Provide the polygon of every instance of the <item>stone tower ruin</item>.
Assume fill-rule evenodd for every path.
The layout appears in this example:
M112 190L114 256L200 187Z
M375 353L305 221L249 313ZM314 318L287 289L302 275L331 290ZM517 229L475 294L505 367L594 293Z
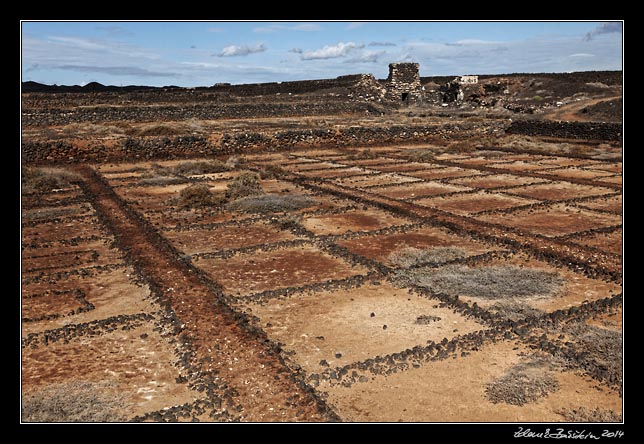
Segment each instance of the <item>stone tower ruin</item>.
M386 83L386 96L389 100L403 102L417 102L422 101L423 95L423 89L420 80L418 63L391 63L389 66L389 74Z

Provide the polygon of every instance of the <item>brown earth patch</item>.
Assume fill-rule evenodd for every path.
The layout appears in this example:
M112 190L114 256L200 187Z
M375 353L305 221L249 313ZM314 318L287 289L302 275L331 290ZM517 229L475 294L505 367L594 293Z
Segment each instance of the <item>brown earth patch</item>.
M197 392L189 389L185 383L177 383L176 379L181 375L174 365L176 360L173 348L155 331L153 323L148 322L137 327L128 329L120 328L93 338L89 345L86 338L73 339L68 342L58 341L45 346L22 348L22 386L25 393L33 393L40 387L72 380L79 380L115 383L114 393L124 395L120 407L120 413L128 419L149 412L193 401L202 396Z
M363 177L348 178L335 180L334 182L342 185L354 188L360 188L383 185L394 184L399 184L411 182L418 182L418 178L404 176L391 173L386 173L384 174L371 175Z
M380 195L396 199L402 199L415 198L423 196L430 196L471 190L471 188L461 186L444 184L437 182L424 182L407 185L392 186L370 191Z
M596 233L585 235L581 238L575 237L568 241L584 246L597 248L603 251L618 255L623 255L623 233L622 228L609 233Z
M425 180L440 179L468 176L476 176L482 174L480 171L472 169L466 169L458 167L445 167L441 168L436 168L420 171L416 171L408 174L412 176L420 178Z
M534 200L519 198L497 193L480 192L470 194L470 193L445 197L439 197L417 200L414 203L424 206L433 207L456 214L464 215L468 215L482 211L491 210L507 209L517 206L535 203Z
M507 174L489 174L491 175L457 178L459 179L450 180L450 183L462 185L475 188L482 188L489 189L501 187L512 186L529 185L534 183L543 182L543 179L528 177L518 176Z
M296 170L297 173L310 178L339 178L348 177L367 174L375 171L356 167L344 168L336 168L314 171L308 171L300 172Z
M573 178L596 179L600 180L604 177L612 175L612 173L604 171L599 170L576 168L578 167L568 167L564 168L558 168L539 171L545 174L557 176L564 178Z
M519 188L514 188L506 192L509 194L514 194L530 198L545 200L562 200L596 195L611 194L615 192L610 189L569 183L569 182L554 181L544 184L531 185Z
M309 372L321 372L328 366L335 367L399 351L419 345L425 345L428 339L439 343L442 339L479 330L484 327L477 322L466 318L447 308L438 308L436 301L414 295L385 283L347 290L327 291L285 300L273 300L263 305L250 305L253 314L259 317L269 336L285 344L285 349L295 351L294 360ZM417 323L417 319L423 316L432 316L433 322Z
M192 229L188 231L169 231L164 233L164 237L168 239L177 249L188 255L232 249L296 239L297 237L288 232L278 230L263 222L257 222L247 225L226 225L214 228Z
M315 216L305 216L301 223L306 229L318 235L325 235L330 234L337 235L349 232L371 231L396 225L402 225L409 222L408 221L380 210L372 209L367 210L355 210L337 214L327 214Z
M472 255L483 253L492 250L488 246L454 234L443 228L433 227L428 227L406 232L362 237L340 241L339 244L347 248L351 251L367 258L376 260L389 266L393 265L389 259L390 254L406 247L411 247L421 249L429 249L439 247L456 247L464 249Z
M333 279L340 279L359 274L366 274L367 270L359 266L353 266L340 259L335 258L312 246L300 246L267 252L263 251L246 254L238 254L229 258L200 259L197 265L221 285L226 293L237 296L258 292L322 282Z
M623 203L622 194L605 197L600 197L578 203L576 205L586 208L599 210L610 211L619 214L623 213Z
M553 237L584 231L591 229L617 225L621 223L621 216L596 212L562 204L555 204L544 208L520 210L509 214L488 214L476 216L477 219L523 230L536 234Z
M507 341L502 343L490 344L480 350L462 358L430 362L416 368L385 376L377 376L364 383L355 384L347 388L340 385L329 387L325 384L320 384L320 389L329 394L328 400L346 420L358 422L474 422L559 422L564 418L557 412L564 408L579 405L599 406L621 413L621 401L596 382L591 382L571 371L559 371L554 374L560 389L535 402L519 406L502 403L494 404L487 399L485 386L525 359L521 356L530 352L518 342Z

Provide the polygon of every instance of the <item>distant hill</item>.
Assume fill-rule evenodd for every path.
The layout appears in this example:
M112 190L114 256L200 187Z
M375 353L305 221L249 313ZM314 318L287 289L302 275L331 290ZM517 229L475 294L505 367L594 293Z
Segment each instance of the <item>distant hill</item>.
M83 86L77 85L47 85L32 81L22 82L22 93L41 93L43 92L50 93L71 92L69 93L90 92L124 92L142 90L148 90L174 88L179 88L175 86L166 87L136 86L138 85L120 86L107 86L97 82L91 82Z

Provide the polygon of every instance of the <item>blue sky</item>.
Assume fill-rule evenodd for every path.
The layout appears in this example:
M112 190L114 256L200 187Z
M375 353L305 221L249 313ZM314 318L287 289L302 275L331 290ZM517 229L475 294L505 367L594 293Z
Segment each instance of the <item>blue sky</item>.
M446 75L557 72L622 69L623 43L623 22L430 22L266 22L141 22L21 22L22 81L31 80L47 84L81 85L94 81L109 85L192 86L209 86L219 82L246 83L332 78L347 74L370 73L379 78L387 78L389 63L411 61L420 63L420 76Z

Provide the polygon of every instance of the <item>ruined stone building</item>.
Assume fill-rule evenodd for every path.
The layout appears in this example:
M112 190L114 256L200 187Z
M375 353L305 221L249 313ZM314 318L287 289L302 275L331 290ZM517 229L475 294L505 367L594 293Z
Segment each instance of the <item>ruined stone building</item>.
M418 63L391 63L389 66L389 74L385 83L386 93L386 98L393 101L414 102L421 102L424 96L424 92L420 80Z

